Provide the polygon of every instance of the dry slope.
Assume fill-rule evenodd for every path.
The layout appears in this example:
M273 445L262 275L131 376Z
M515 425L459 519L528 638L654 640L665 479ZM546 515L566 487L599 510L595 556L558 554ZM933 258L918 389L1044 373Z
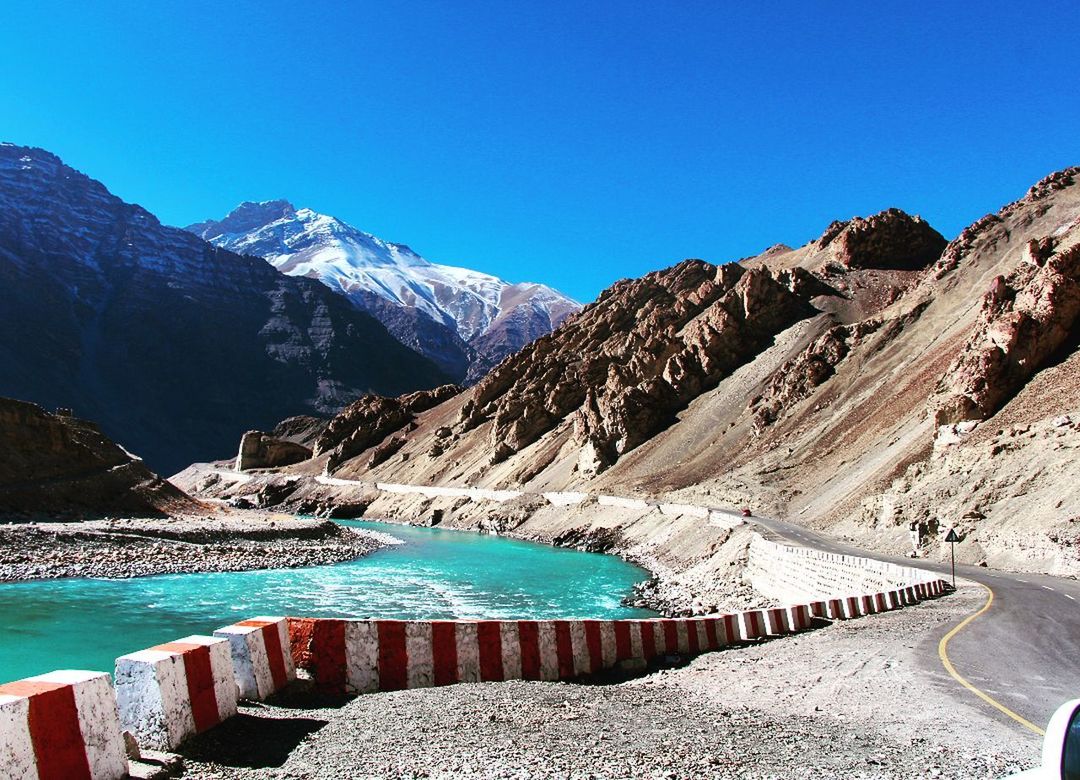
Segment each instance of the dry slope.
M831 225L820 238L797 249L774 246L758 257L718 267L695 259L615 286L552 333L504 361L475 387L422 412L349 434L365 446L340 459L324 453L289 470L379 481L666 495L706 502L744 505L820 527L830 526L896 552L908 545L908 522L917 521L933 554L938 530L958 523L965 536L961 557L1011 566L1080 574L1075 539L1080 507L1073 412L1080 412L1076 350L1080 337L1080 169L1069 169L1040 180L1023 198L978 221L949 244L922 220L895 210Z

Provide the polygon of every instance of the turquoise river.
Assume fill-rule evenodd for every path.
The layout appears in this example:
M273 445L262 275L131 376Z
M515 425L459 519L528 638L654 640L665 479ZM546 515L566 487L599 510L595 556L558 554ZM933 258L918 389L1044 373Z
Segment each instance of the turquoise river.
M66 579L0 585L0 683L56 669L87 669L111 672L116 656L196 633L211 633L215 628L258 614L284 614L298 616L403 618L420 619L627 617L652 616L651 612L621 605L634 584L646 579L647 572L613 556L599 555L474 533L352 521L347 524L386 532L403 541L355 561L329 566L230 573L167 575L120 580Z

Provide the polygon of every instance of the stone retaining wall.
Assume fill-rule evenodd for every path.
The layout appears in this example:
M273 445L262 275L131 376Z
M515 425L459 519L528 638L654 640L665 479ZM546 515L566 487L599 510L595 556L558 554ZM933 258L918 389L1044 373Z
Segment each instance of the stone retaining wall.
M782 602L833 598L841 596L883 593L906 587L931 583L939 579L937 575L928 571L863 557L831 553L800 547L789 546L755 535L751 543L747 572L754 589L766 597Z

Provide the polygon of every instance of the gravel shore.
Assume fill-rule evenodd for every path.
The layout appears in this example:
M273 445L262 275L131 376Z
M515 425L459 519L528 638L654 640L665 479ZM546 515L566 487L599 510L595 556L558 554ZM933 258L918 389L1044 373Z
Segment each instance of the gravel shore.
M295 567L337 563L361 557L387 544L386 537L329 522L233 511L225 516L104 520L64 523L23 523L0 526L0 582L71 577L124 578L157 574L232 571Z
M185 746L186 777L225 780L259 778L750 778L762 779L825 778L833 780L930 778L990 780L1037 763L1039 739L984 709L973 697L970 706L956 705L942 687L956 684L922 662L926 654L916 651L980 603L980 592L962 588L957 595L907 609L829 626L799 636L700 656L684 667L656 671L634 680L613 684L507 682L367 695L337 706L296 697L270 705L244 707L244 715Z

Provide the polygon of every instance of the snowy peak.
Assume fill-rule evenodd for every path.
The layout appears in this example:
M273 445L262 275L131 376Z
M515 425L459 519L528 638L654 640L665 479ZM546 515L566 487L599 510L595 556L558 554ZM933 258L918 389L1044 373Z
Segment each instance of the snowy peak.
M295 217L296 211L293 205L285 200L271 200L260 202L243 202L232 211L220 222L207 221L198 225L189 226L188 230L196 233L206 240L216 237L208 234L213 233L220 234L224 233L235 234L245 233L284 218L286 219Z
M532 283L513 284L479 271L429 262L404 244L388 242L338 219L307 208L297 209L286 200L242 203L222 220L201 222L186 228L214 244L237 253L262 257L285 274L316 279L382 320L399 339L446 366L456 362L463 379L477 365L488 367L557 326L565 317L581 308L577 302L546 286ZM491 333L514 321L513 333L491 339ZM469 353L467 346L483 339L482 356ZM447 344L458 341L457 354L447 363ZM444 333L417 322L417 315L450 333ZM407 311L405 319L394 308Z

